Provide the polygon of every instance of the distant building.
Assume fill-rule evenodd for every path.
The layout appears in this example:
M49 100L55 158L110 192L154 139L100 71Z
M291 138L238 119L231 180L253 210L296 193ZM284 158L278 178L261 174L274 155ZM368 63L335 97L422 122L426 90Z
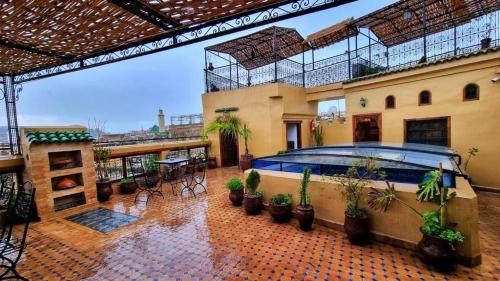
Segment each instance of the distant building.
M162 109L161 108L159 109L158 120L159 132L162 133L166 132L165 127L165 117Z
M204 123L203 122L203 114L193 114L189 115L171 116L171 124L169 127L169 133L172 138L191 137L201 136Z

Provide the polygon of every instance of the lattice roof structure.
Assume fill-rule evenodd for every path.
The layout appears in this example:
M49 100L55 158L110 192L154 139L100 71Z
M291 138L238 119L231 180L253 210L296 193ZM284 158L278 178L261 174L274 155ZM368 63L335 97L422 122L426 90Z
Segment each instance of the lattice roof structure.
M422 0L402 0L364 16L354 21L353 24L359 27L370 28L382 43L388 47L410 41L424 36L424 20L426 23L426 34L431 34L446 30L467 22L474 18L490 13L500 8L500 0L426 0L426 12L424 17Z
M318 0L313 3L305 0L178 0L63 0L8 0L0 2L0 75L18 76L25 75L15 81L21 82L88 67L95 66L191 43L241 30L259 25L348 3L355 0Z
M325 47L341 41L358 34L358 30L353 24L354 18L349 18L338 23L314 33L307 36L306 41L312 48L316 49Z
M304 45L304 39L294 28L286 28L273 26L238 38L204 48L209 51L228 54L230 55L247 70L254 69L263 66L294 56L310 49L309 45Z

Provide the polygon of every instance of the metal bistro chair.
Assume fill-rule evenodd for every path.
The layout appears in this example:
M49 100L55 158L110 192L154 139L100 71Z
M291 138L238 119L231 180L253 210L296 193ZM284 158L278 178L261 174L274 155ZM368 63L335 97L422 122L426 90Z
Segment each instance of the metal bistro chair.
M132 177L138 186L138 191L135 197L134 202L135 203L141 193L146 192L147 194L146 205L148 202L150 197L152 197L157 194L164 198L162 191L162 185L158 184L160 180L160 178L156 176L152 176L147 173L142 161L141 157L129 157L128 160L129 166L132 173ZM142 176L145 179L139 180L137 179Z
M8 204L9 206L9 201L13 193L15 184L12 175L3 174L1 175L0 176L0 210L7 210Z
M206 188L204 184L205 183L206 175L207 164L206 159L203 153L201 153L194 157L194 161L189 164L187 168L183 180L183 184L182 182L183 187L181 191L181 195L185 190L189 191L196 197L195 189L199 186L203 189L205 193L207 192Z
M36 189L30 181L25 181L23 185L19 186L16 193L11 194L7 210L5 222L3 222L0 240L0 258L2 261L0 268L6 270L0 274L0 280L14 279L27 280L29 279L20 276L16 269L17 264L21 257L23 252L26 247L26 240L30 222L34 209L34 199ZM22 233L22 237L17 237L14 233L14 228L16 224L21 223L23 224Z

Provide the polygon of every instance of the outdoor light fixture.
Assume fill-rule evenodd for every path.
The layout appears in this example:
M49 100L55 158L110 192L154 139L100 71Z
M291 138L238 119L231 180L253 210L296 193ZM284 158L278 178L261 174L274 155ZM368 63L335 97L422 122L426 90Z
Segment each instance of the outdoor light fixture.
M367 106L366 105L366 99L363 97L361 97L360 100L360 105L363 107Z
M494 83L495 83L499 81L500 81L500 77L496 77L490 80Z

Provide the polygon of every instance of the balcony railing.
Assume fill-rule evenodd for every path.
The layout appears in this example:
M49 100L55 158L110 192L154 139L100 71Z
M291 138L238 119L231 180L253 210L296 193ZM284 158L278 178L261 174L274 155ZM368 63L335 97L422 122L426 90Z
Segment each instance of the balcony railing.
M371 37L367 46L351 50L344 53L305 64L287 59L255 69L248 71L238 64L234 63L232 65L219 67L206 71L205 79L207 92L213 92L278 82L289 84L301 87L313 87L346 81L351 79L368 75L383 71L389 71L412 66L424 61L431 62L454 56L475 52L485 48L500 46L500 11L496 11L454 28L426 36L426 48L424 48L424 40L421 38L388 48ZM485 42L484 38L489 38L489 42Z

